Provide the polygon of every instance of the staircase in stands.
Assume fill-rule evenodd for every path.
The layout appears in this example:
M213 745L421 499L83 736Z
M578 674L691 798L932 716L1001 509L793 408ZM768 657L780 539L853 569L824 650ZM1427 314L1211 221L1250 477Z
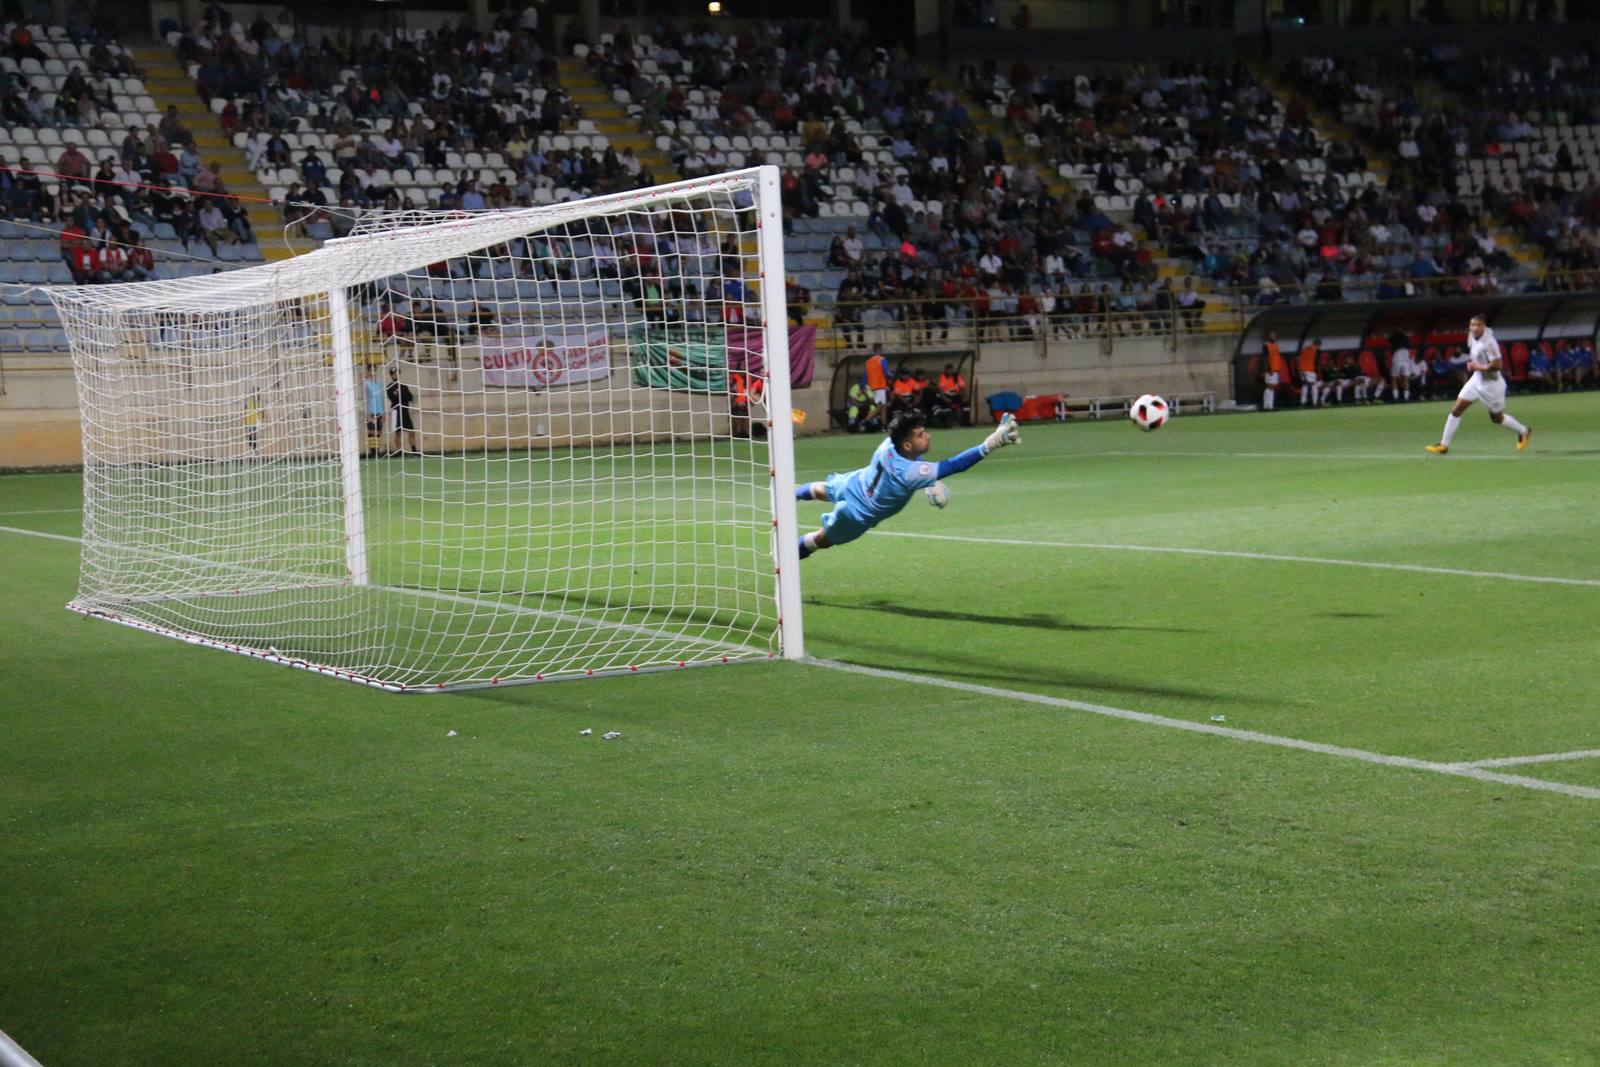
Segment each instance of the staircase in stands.
M1074 202L1084 191L1094 194L1093 186L1079 187L1060 175L1058 167L1046 158L1038 147L1029 144L1015 133L1002 117L994 115L986 105L974 99L959 86L948 79L941 68L924 64L934 84L955 94L967 109L975 127L981 137L995 136L1003 146L1008 163L1033 166L1051 193L1066 203ZM1190 270L1182 261L1169 255L1165 248L1129 218L1116 219L1141 234L1157 265L1159 278L1172 279L1176 290L1180 280L1190 276ZM1224 301L1208 296L1206 307L1207 321L1228 307ZM1200 287L1204 290L1211 288L1202 278Z
M562 56L558 61L560 82L572 99L582 110L585 117L593 121L597 129L620 154L624 148L632 148L635 155L654 176L658 185L677 180L680 176L669 159L640 128L638 123L629 115L625 106L615 100L614 95L588 68L583 59L572 56Z
M243 202L265 261L280 261L316 248L317 242L298 237L285 237L281 208L269 202L268 192L258 181L249 167L242 150L233 145L216 115L199 97L195 80L190 77L171 49L162 44L133 47L134 59L145 71L144 82L148 93L164 114L169 106L176 106L180 120L191 133L202 160L221 163L219 174L228 192L246 198Z
M1281 105L1286 106L1291 99L1298 97L1306 104L1308 116L1318 136L1327 141L1340 141L1358 146L1367 159L1367 169L1374 174L1382 186L1387 187L1391 171L1389 160L1360 135L1360 131L1308 100L1285 82L1273 71L1253 67L1255 74ZM1498 220L1489 215L1480 213L1477 221L1501 249L1505 250L1517 261L1537 273L1543 273L1545 256L1542 248L1522 242ZM1448 95L1433 85L1430 95L1435 99Z

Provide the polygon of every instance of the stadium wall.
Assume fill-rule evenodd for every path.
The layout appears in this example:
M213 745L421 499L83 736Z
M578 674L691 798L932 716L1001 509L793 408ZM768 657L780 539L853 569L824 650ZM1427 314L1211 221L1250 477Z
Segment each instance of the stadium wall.
M1232 333L1185 336L1176 341L1164 336L1077 341L986 343L980 348L974 376L979 398L1004 389L1027 394L1066 393L1075 398L1136 394L1148 391L1170 394L1213 392L1221 402L1231 396L1232 361L1240 339ZM79 465L82 460L75 385L66 356L6 357L6 392L0 396L0 469ZM514 390L481 392L476 386L477 369L469 356L459 370L463 383L445 385L449 367L423 366L407 377L418 393L420 429L425 439L442 431L453 437L483 426L486 442L497 416L538 405L551 416L546 437L534 441L496 442L497 446L563 442L562 425L581 411L587 419L592 398L605 394L562 391L534 395ZM829 386L834 361L821 353L814 384L793 394L793 405L806 415L801 434L828 431ZM683 432L698 422L714 417L709 402L700 399L657 413L662 423L653 430ZM493 411L463 411L460 400L476 396L492 398ZM621 386L623 371L618 369L613 384Z
M1114 338L1108 347L1101 339L1050 342L986 343L979 350L974 373L979 411L985 410L981 399L998 391L1013 391L1024 395L1064 393L1074 400L1155 392L1165 395L1211 392L1221 402L1231 398L1232 366L1239 336L1229 333L1181 336L1175 344L1168 336ZM807 414L801 434L828 430L829 389L835 361L821 356L813 386L794 393L794 404ZM892 367L902 352L888 345L884 350Z

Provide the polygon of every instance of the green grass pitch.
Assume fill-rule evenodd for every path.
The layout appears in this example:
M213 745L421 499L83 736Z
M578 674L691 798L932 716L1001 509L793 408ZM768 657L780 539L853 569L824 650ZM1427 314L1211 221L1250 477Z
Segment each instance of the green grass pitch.
M947 1064L1580 1065L1600 1062L1600 655L1600 394L1512 399L1511 410L1535 429L1528 454L1475 408L1447 458L1424 457L1446 414L1442 404L1177 420L1155 435L1118 423L1024 426L1023 444L952 480L948 511L917 503L858 543L816 555L803 566L808 651L820 658L964 684L964 689L785 662L419 698L395 696L83 619L61 610L75 589L80 479L72 474L0 478L0 1027L46 1064ZM860 464L873 442L840 436L799 442L802 479ZM977 690L1003 689L1161 717L1141 723ZM1170 727L1219 725L1338 749L1310 751ZM1443 766L1550 754L1562 759L1498 766L1489 780L1432 772ZM936 431L934 454L951 455L979 432ZM1403 766L1348 757L1351 751L1422 762Z

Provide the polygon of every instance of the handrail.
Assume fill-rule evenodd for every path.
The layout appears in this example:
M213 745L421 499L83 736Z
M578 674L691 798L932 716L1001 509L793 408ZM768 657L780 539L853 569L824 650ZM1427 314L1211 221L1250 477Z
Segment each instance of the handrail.
M1459 296L1501 297L1518 294L1505 288L1482 289L1480 276L1468 274L1415 278L1401 276L1371 275L1340 278L1341 295L1347 287L1371 292L1365 299L1393 299L1398 301ZM1234 286L1210 286L1193 290L1207 300L1217 298L1245 307L1265 307L1286 304L1333 304L1349 302L1342 297L1338 300L1294 299L1315 293L1315 285L1296 281L1275 286L1282 299L1265 304L1259 303L1260 285ZM1085 296L1113 299L1128 296L1147 299L1165 291L1174 301L1184 292L1181 288L1105 291L1101 287L1115 284L1111 280L1098 278L1070 278L1065 284L1079 289L1068 294L1073 301ZM1572 291L1600 288L1600 267L1593 270L1545 270L1530 279L1544 284L1547 291ZM900 306L908 304L975 305L992 298L982 295L971 297L946 297L920 294L885 299L829 302L830 307ZM1402 289L1409 285L1416 291L1405 296L1381 298L1375 294L1385 284ZM1060 298L1063 288L1027 287L1009 294L1013 299L1027 292L1037 298L1047 291ZM814 298L808 306L820 306Z

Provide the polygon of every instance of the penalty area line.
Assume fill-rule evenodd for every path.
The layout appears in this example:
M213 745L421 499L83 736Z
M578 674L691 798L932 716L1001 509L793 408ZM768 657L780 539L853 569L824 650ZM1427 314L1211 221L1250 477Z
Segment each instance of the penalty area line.
M1456 765L1466 767L1482 768L1569 761L1575 761L1600 757L1600 749L1591 749L1566 752L1550 753L1534 755L1496 758L1462 762Z
M807 659L807 663L826 669L1004 699L1093 714L1153 726L1215 736L1237 741L1304 751L1337 758L1482 781L1588 799L1600 799L1600 789L1492 771L1474 765L1435 762L1197 722L1041 694L958 681L927 675L870 667L835 660Z
M1419 450L1414 453L1357 453L1319 452L1168 451L1131 450L1101 450L1071 453L1037 454L1008 457L1008 462L1023 460L1043 461L1088 458L1142 458L1166 460L1187 458L1210 459L1267 459L1319 463L1333 461L1392 461L1425 463L1467 461L1493 461L1526 462L1533 460L1571 460L1589 462L1600 462L1600 457L1574 453L1514 453L1503 455L1480 453L1459 454L1452 451L1448 459L1433 456Z
M1374 561L1168 546L1156 546L1015 539L924 533L876 529L873 536L881 536L994 545L1186 555L1349 567L1583 587L1600 587L1600 579L1590 579L1521 574Z
M23 528L0 525L0 532L29 536L78 544L82 544L82 538L74 536L55 534Z

